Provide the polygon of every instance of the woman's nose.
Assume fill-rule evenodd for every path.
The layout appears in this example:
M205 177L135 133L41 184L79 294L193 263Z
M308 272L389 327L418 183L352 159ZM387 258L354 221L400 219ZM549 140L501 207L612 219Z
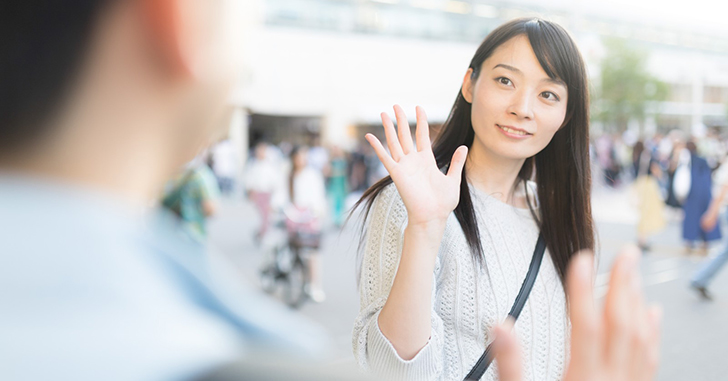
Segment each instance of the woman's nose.
M520 119L532 119L534 115L533 114L533 102L531 92L523 90L525 91L520 91L516 94L515 94L509 107L507 111L508 113L517 117Z

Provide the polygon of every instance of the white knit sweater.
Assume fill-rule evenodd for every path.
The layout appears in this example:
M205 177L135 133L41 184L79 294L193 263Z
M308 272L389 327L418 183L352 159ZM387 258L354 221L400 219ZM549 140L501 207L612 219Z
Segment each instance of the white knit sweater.
M402 252L403 233L407 223L406 209L393 183L375 199L368 222L360 282L360 311L353 330L353 349L360 366L380 376L397 380L463 380L491 340L489 332L507 316L527 272L539 233L538 228L529 210L514 208L470 186L484 252L485 263L482 267L475 264L458 221L452 213L449 217L436 261L432 294L432 333L429 341L413 359L406 361L401 358L379 328L378 316L389 294ZM570 327L566 310L565 294L553 263L547 251L531 294L515 326L515 331L522 349L523 372L524 380L561 380L568 354L568 339ZM496 363L486 373L481 380L496 380Z

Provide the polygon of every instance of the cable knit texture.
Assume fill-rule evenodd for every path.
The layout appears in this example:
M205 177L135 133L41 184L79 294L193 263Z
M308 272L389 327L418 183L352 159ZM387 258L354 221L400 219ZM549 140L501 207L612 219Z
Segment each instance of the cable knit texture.
M393 183L377 196L368 219L360 282L360 310L353 332L353 350L360 366L381 377L397 380L463 380L492 338L488 332L506 317L526 275L539 233L538 227L529 210L514 208L470 186L484 252L484 265L477 265L473 259L464 235L453 213L449 216L434 270L433 304L431 313L432 329L430 340L412 360L402 360L379 328L378 316L388 297L397 269L402 251L403 235L407 222L407 212ZM523 371L524 380L557 380L562 377L568 355L567 341L570 328L566 310L565 294L552 260L547 251L531 294L515 326L515 331L522 349ZM494 362L481 380L497 380L497 366Z

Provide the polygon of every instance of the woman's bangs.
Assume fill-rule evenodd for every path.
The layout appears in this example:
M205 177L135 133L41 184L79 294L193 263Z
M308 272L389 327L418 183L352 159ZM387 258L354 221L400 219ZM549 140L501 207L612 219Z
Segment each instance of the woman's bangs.
M564 81L568 88L573 88L575 84L570 82L574 78L572 74L579 71L577 67L579 63L575 60L570 60L567 58L579 53L572 48L573 44L565 31L561 31L557 27L550 23L539 20L532 20L525 25L527 36L534 52L542 68L550 78Z

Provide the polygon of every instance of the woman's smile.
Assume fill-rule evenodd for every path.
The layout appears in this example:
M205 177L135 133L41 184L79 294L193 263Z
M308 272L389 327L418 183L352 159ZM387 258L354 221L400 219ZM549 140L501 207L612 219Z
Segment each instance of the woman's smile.
M508 137L515 139L526 139L532 136L533 134L526 131L522 129L512 126L496 124L496 126L502 133Z

